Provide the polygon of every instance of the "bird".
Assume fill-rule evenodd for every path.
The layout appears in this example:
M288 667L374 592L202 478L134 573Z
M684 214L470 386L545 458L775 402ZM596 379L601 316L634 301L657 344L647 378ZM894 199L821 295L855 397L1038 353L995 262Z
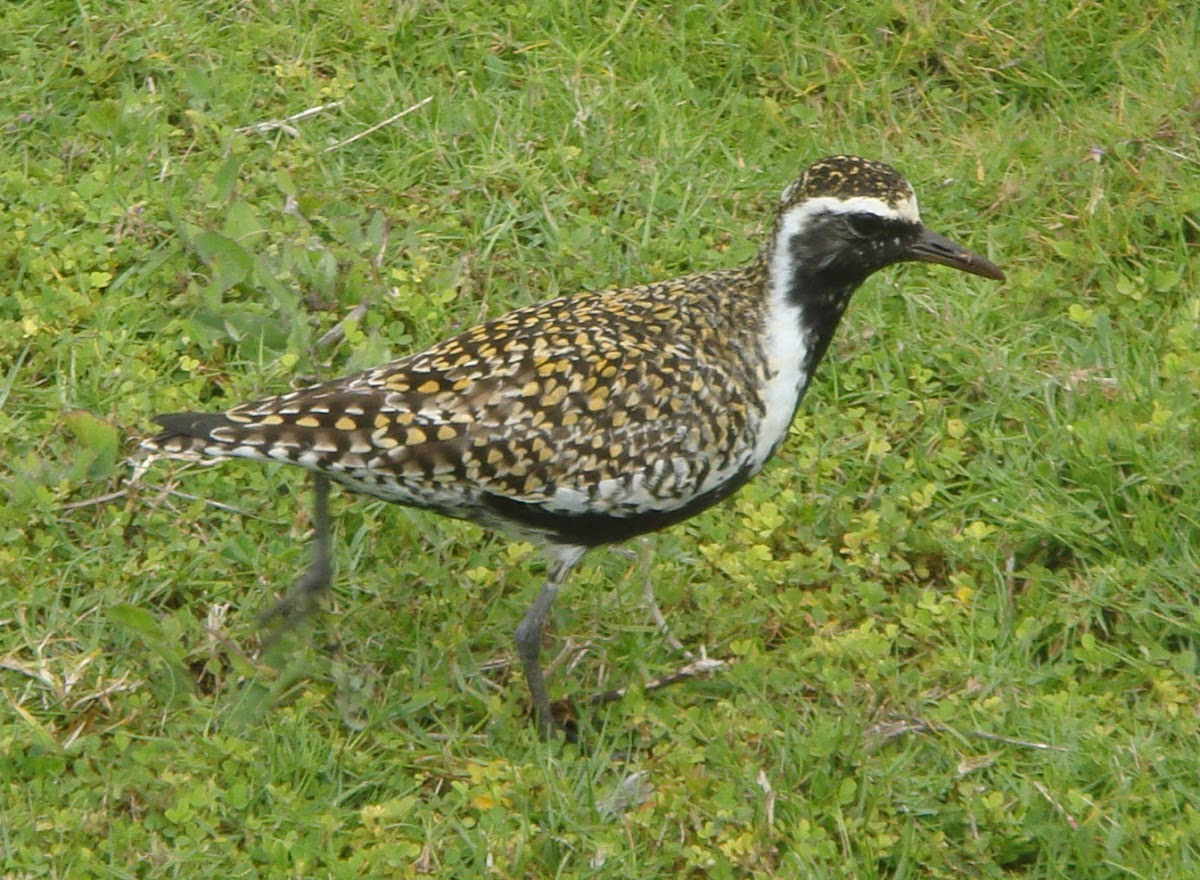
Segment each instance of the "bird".
M589 550L670 527L727 499L763 468L780 447L854 291L874 272L905 260L938 264L998 282L1006 277L996 264L924 226L911 183L887 163L837 154L809 164L783 192L769 233L754 257L742 265L637 286L576 293L517 309L381 366L216 412L178 412L153 417L161 431L140 444L151 456L210 462L237 458L294 464L314 473L313 556L305 574L264 617L293 621L309 611L332 580L329 486L471 522L540 547L546 562L545 581L515 630L515 645L531 700L533 721L540 738L573 734L554 718L540 658L545 620L568 575Z

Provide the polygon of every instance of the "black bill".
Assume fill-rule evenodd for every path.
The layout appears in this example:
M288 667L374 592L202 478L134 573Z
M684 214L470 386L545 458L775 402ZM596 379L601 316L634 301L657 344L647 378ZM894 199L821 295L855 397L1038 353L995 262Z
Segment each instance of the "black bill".
M907 259L915 261L941 264L980 276L996 280L1005 280L1004 272L996 265L982 256L971 251L924 227L919 240L912 246Z

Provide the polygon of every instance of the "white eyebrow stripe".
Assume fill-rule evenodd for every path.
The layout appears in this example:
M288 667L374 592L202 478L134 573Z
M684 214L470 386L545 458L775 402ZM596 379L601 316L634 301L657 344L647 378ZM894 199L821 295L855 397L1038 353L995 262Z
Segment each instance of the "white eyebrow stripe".
M781 218L778 233L780 241L788 241L801 232L817 217L826 214L847 214L868 213L885 220L912 223L920 223L915 198L902 200L895 209L879 199L871 197L856 197L845 199L830 197L812 197L785 211ZM783 277L780 273L786 268L782 265L775 265L775 277Z
M869 213L886 220L896 220L912 223L920 223L920 218L915 195L902 199L893 207L878 198L866 196L858 196L845 199L827 196L809 198L785 214L790 215L794 213L799 217L795 228L802 228L806 220L820 213L844 214Z

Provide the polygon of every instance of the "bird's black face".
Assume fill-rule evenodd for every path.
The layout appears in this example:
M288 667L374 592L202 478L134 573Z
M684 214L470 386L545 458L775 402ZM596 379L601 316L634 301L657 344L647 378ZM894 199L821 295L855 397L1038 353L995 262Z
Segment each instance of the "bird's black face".
M835 284L839 281L857 284L877 270L904 259L922 232L921 224L898 218L887 218L868 212L845 213L829 211L812 217L805 229L791 239L790 248L797 261L796 265L808 267L813 274Z
M1002 271L988 260L930 230L918 221L898 216L884 216L871 211L837 211L829 210L812 216L799 232L792 236L789 246L796 267L803 267L812 282L805 287L810 290L842 290L856 287L875 271L898 262L909 261L937 263L985 277L1000 280L1004 278Z
M989 261L931 231L921 223L912 187L896 170L885 164L850 156L831 156L811 164L783 194L776 226L772 262L773 274L787 287L793 300L841 308L854 288L877 270L900 261L933 262L992 279L1004 279L1001 270Z

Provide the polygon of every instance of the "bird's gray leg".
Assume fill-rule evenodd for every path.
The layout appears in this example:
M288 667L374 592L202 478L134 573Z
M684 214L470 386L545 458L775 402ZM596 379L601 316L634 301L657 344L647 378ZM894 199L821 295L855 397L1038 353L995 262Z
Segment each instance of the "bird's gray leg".
M260 622L265 625L278 623L283 629L300 621L314 609L320 596L331 585L332 571L331 532L329 506L330 481L327 475L317 472L314 476L314 503L312 520L314 532L313 557L306 572L284 597L260 617Z
M656 627L667 643L672 649L680 653L688 660L694 659L693 653L685 647L673 633L659 607L653 590L652 569L652 544L649 538L643 537L638 540L638 552L623 548L614 548L614 552L633 560L638 560L642 577L642 585L643 597Z
M540 658L544 623L550 609L567 575L586 551L582 547L560 547L553 550L548 568L546 582L516 629L515 642L533 704L534 718L541 739L548 739L556 726L552 713Z
M660 633L671 648L680 653L688 660L692 660L694 656L680 641L673 633L659 607L653 590L652 569L652 546L648 538L642 538L639 542L639 556L643 580L643 596L653 619Z

